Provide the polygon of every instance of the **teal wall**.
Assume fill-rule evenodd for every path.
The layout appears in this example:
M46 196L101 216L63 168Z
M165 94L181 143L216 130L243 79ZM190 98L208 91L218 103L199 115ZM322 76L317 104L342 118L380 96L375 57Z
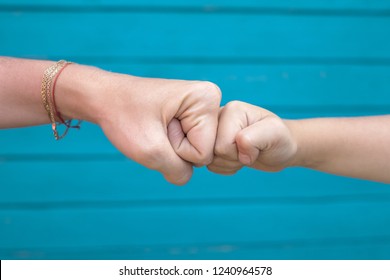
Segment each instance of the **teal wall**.
M390 259L390 189L388 185L347 178L296 168L273 174L244 169L232 178L209 173L205 168L197 169L191 182L180 188L166 183L161 175L124 158L106 139L98 127L85 123L80 131L72 131L63 141L55 142L49 126L0 131L0 259L11 259L277 259ZM223 92L223 103L237 99L263 106L287 118L366 115L390 113L390 1L370 0L301 0L297 1L235 0L164 1L154 0L80 0L56 1L0 0L0 55L58 60L62 58L111 70L142 76L209 80L218 84Z

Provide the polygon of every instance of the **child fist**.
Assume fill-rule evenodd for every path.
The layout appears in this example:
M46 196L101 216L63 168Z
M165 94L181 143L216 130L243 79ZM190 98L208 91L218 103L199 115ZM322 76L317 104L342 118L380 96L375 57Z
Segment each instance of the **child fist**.
M235 173L244 165L257 169L265 171L278 171L292 164L297 151L297 144L288 126L288 122L284 121L271 112L262 108L242 102L234 101L229 103L224 107L220 111L217 137L214 151L215 155L213 162L207 167L211 171L217 173L229 175Z

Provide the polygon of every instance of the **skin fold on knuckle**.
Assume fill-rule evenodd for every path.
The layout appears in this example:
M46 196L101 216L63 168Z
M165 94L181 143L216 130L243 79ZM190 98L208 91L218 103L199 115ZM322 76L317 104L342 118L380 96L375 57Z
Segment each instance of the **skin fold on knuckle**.
M211 164L212 163L214 158L214 155L211 150L211 152L202 152L204 153L198 152L195 159L193 163L199 167L200 167Z

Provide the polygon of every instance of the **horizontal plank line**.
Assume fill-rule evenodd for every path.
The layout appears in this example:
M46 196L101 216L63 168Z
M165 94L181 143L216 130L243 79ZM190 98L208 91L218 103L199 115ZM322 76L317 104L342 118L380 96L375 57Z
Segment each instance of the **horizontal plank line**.
M92 64L97 63L118 64L116 65L131 64L185 64L225 64L262 65L348 65L371 66L390 66L390 58L384 57L374 57L370 58L360 57L351 58L341 57L214 57L200 57L196 56L188 57L171 57L167 56L163 57L152 57L130 56L126 57L122 56L76 56L73 55L66 58L75 62ZM33 56L22 56L23 58L46 59L57 60L64 57L63 55L42 56L37 55Z
M38 247L4 248L0 248L0 253L3 258L29 258L50 257L50 255L61 255L61 258L71 257L72 258L81 258L84 256L104 256L108 254L119 254L129 256L145 256L153 254L164 254L167 258L172 257L176 258L181 255L193 255L209 253L219 253L223 254L234 253L240 251L267 250L272 249L289 250L293 250L297 248L311 248L336 247L386 245L390 244L390 236L383 236L347 237L334 238L302 239L280 240L263 240L255 242L242 242L208 243L156 245L157 244L137 245L104 245L72 247L68 246L64 247Z
M97 153L91 154L80 154L76 153L72 154L69 153L65 154L57 154L53 153L47 154L6 154L0 155L0 162L9 162L32 161L48 161L52 162L73 161L81 162L88 161L122 161L126 160L126 157L118 152L119 153L105 154L101 154Z
M171 13L212 14L232 14L267 15L303 16L331 16L354 17L390 17L390 9L375 10L363 9L316 9L308 8L304 9L300 8L245 7L235 7L209 6L192 6L187 7L169 6L138 6L120 5L116 6L110 5L88 6L62 5L0 5L0 12L18 12L41 13Z
M225 206L234 207L249 206L289 204L290 205L317 205L347 203L386 203L390 202L390 194L368 194L344 195L338 195L298 197L280 197L240 198L225 198L179 199L145 200L127 200L109 201L105 200L101 201L62 201L40 202L4 202L0 203L0 211L26 211L42 211L68 209L99 209L97 210L124 208L137 208L186 207Z

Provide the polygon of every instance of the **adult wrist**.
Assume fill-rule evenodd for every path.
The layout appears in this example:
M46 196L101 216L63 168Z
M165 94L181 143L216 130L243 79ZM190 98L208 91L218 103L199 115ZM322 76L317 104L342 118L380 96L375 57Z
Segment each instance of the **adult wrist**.
M104 103L105 82L106 76L110 73L95 67L87 66L75 64L71 64L66 68L58 79L55 90L58 110L65 119L78 119L87 121L98 124L101 122Z

